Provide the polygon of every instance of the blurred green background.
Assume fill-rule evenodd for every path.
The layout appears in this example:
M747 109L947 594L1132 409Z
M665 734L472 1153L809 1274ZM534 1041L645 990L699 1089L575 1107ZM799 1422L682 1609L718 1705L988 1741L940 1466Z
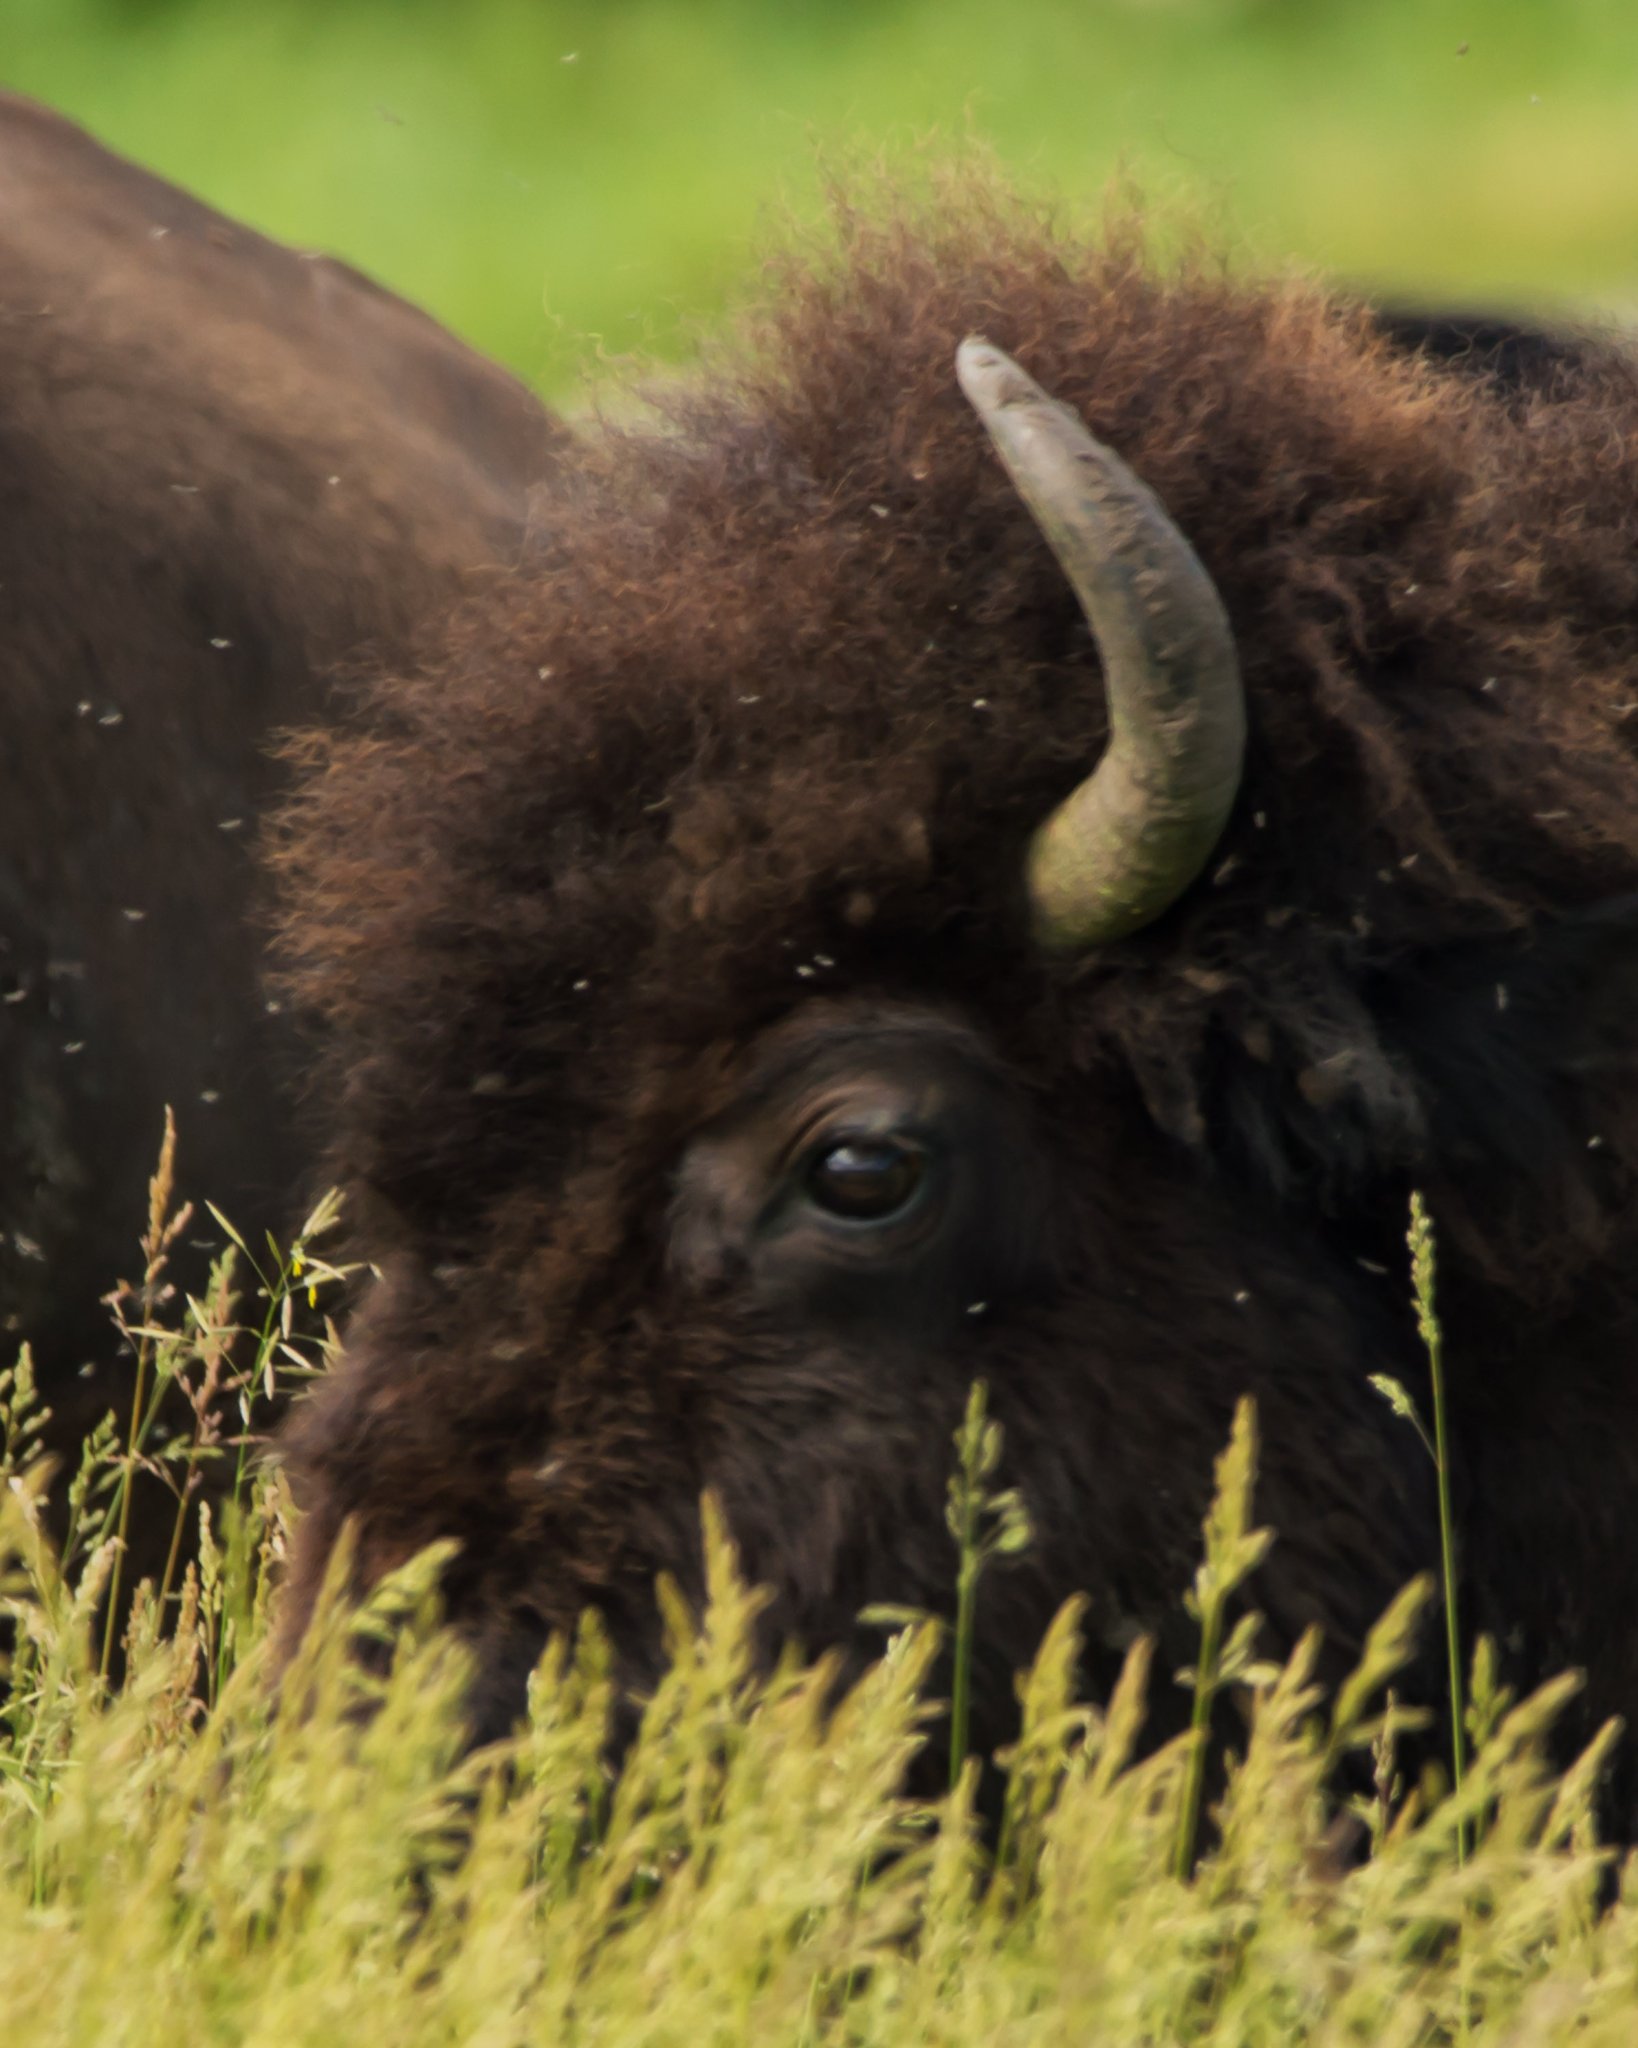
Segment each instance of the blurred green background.
M770 206L813 207L821 147L914 144L931 131L984 138L1026 185L1092 201L1118 164L1165 204L1198 205L1250 260L1296 261L1371 287L1436 299L1638 312L1638 0L0 0L0 78L65 108L112 144L279 237L343 253L554 393L605 350L680 352L746 276Z

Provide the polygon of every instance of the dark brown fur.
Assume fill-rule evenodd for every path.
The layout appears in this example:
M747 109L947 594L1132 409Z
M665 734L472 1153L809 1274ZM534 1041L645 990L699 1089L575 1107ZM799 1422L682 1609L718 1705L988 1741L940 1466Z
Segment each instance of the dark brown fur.
M952 1430L972 1375L986 1374L1037 1538L985 1617L979 1738L1002 1736L1012 1667L1071 1589L1090 1589L1100 1655L1175 1614L1234 1399L1256 1394L1266 1441L1259 1511L1281 1534L1257 1589L1277 1647L1318 1618L1344 1657L1394 1588L1436 1558L1425 1456L1365 1380L1390 1371L1427 1401L1402 1252L1408 1191L1423 1186L1438 1221L1472 1619L1509 1631L1521 1675L1587 1662L1594 1714L1629 1705L1638 1676L1638 1414L1633 1005L1638 998L1638 375L1625 355L1589 344L1532 388L1397 355L1366 315L1308 287L1243 284L1200 262L1166 273L1125 233L1093 246L971 192L924 217L845 215L840 257L792 256L735 349L668 406L664 433L605 431L556 493L552 548L427 677L390 685L359 728L315 740L284 860L290 981L327 1030L320 1095L365 1250L383 1269L340 1373L305 1406L287 1449L306 1520L288 1614L298 1629L344 1517L357 1519L366 1578L438 1535L462 1539L449 1599L481 1657L477 1728L504 1727L546 1633L599 1602L636 1684L654 1665L653 1573L692 1566L699 1490L716 1487L781 1629L808 1643L859 1642L853 1616L873 1598L948 1606L953 1563L940 1512ZM1095 658L1073 598L953 384L952 351L973 330L1009 349L1157 489L1219 583L1241 647L1253 718L1245 789L1212 873L1153 929L1066 972L1031 952L1018 880L1028 834L1099 753L1105 717ZM952 1062L1016 1174L967 1273L866 1314L844 1290L781 1293L731 1194L787 1062L880 1064L889 1041ZM1010 1215L1035 1201L1039 1226L1001 1247Z
M301 1162L277 1065L280 1032L265 1017L250 843L277 778L265 751L273 730L321 715L331 670L347 656L406 661L415 625L520 549L527 483L544 468L558 431L522 386L346 266L282 248L108 153L68 122L21 99L0 96L0 681L6 782L0 824L0 1344L33 1337L65 1447L110 1400L112 1335L98 1296L134 1267L165 1104L176 1106L186 1191L210 1193L254 1237L263 1223L286 1227ZM88 1383L74 1377L82 1359L103 1369Z

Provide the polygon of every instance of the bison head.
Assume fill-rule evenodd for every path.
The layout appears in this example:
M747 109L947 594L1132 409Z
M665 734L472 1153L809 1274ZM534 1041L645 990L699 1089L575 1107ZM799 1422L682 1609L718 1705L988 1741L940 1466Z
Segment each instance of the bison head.
M287 1449L307 1517L289 1607L298 1628L345 1521L366 1581L435 1537L457 1538L448 1606L478 1655L477 1731L505 1727L548 1635L596 1604L638 1689L658 1658L655 1572L695 1573L700 1492L718 1493L751 1575L771 1588L769 1639L858 1647L869 1602L948 1608L955 1564L941 1517L951 1435L982 1373L1035 1538L981 1614L976 1734L1000 1739L1014 1670L1069 1592L1090 1592L1095 1660L1174 1615L1234 1401L1255 1394L1266 1440L1259 1513L1280 1532L1256 1593L1280 1642L1317 1620L1343 1658L1396 1587L1435 1557L1426 1461L1368 1381L1419 1376L1400 1253L1406 1192L1420 1178L1451 1221L1451 1304L1487 1349L1467 1410L1466 1503L1498 1531L1478 1562L1569 1524L1576 1458L1638 1437L1585 1390L1588 1335L1555 1292L1569 1267L1620 1294L1619 1216L1637 1139L1613 1023L1630 919L1584 916L1638 876L1630 761L1615 733L1625 513L1564 516L1609 442L1588 387L1523 408L1435 366L1396 359L1362 318L1311 293L1157 274L1126 244L1091 252L986 206L928 226L852 224L843 263L793 272L740 353L669 397L666 432L597 429L543 510L536 562L502 603L459 626L437 671L383 686L352 729L315 741L284 851L289 978L326 1031L318 1090L376 1284L351 1326L347 1362L302 1410ZM1537 1358L1557 1347L1583 1377L1554 1391L1564 1434L1522 1520L1500 1504L1543 1425ZM1589 373L1605 406L1634 402L1614 365Z

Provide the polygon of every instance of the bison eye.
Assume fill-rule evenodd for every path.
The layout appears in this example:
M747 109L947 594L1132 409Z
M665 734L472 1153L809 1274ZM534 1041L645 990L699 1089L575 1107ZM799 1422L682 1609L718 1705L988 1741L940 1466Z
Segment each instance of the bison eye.
M826 1212L848 1221L879 1222L894 1218L907 1207L923 1185L926 1168L925 1155L918 1149L891 1139L854 1138L831 1145L815 1157L807 1172L807 1187L815 1203Z

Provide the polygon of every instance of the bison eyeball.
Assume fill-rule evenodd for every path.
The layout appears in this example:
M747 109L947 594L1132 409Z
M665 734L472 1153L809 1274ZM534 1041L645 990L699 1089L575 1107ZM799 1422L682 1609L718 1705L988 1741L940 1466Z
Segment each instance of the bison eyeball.
M865 1223L888 1221L902 1214L919 1193L926 1178L926 1157L919 1149L896 1140L859 1137L831 1144L815 1156L806 1173L807 1192L818 1207L842 1220Z

